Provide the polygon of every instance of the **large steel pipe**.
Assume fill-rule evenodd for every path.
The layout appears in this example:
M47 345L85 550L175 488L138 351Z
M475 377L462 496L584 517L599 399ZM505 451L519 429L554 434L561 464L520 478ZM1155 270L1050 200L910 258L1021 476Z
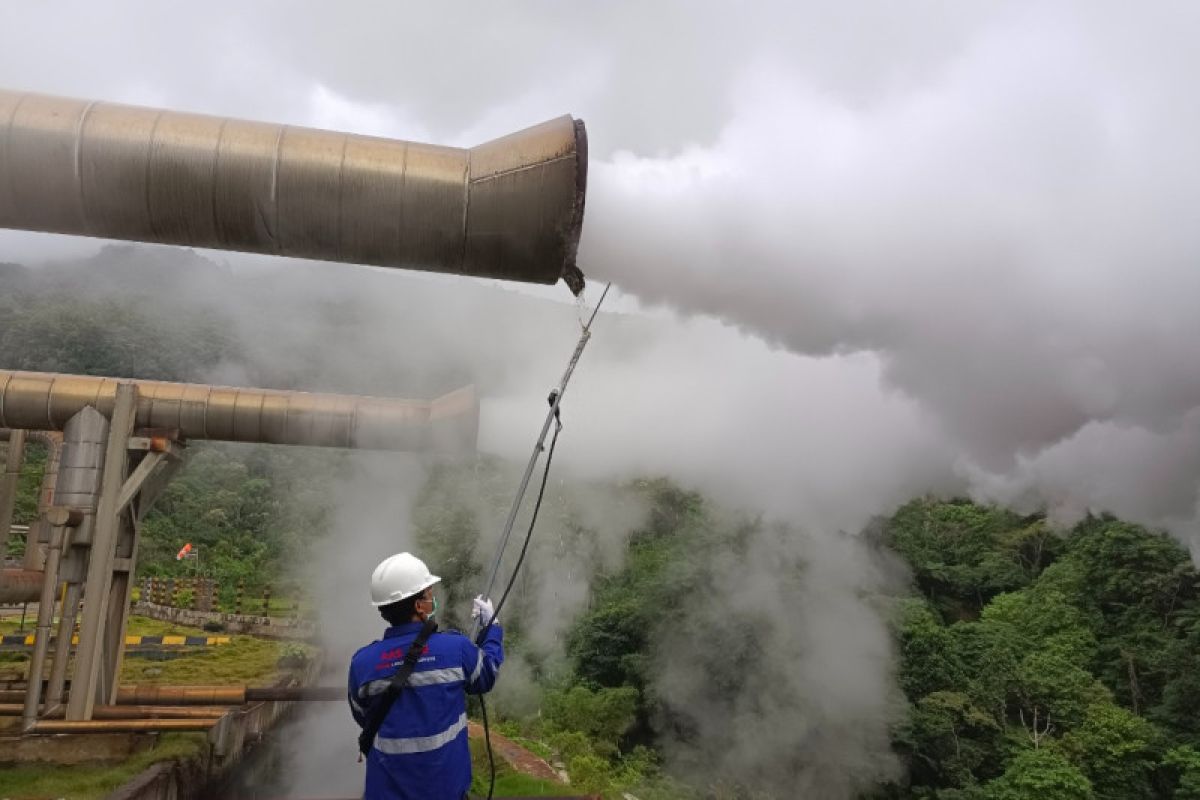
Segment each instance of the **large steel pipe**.
M575 262L584 206L587 156L584 124L567 115L467 150L319 130L0 90L0 227L260 253L543 283L565 278L577 294L583 283Z
M118 383L135 383L138 389L136 427L177 431L183 438L366 449L458 453L474 451L478 426L478 399L470 386L429 402L362 396L285 391L0 370L0 427L60 431L69 419L86 406L92 406L106 416L111 415Z

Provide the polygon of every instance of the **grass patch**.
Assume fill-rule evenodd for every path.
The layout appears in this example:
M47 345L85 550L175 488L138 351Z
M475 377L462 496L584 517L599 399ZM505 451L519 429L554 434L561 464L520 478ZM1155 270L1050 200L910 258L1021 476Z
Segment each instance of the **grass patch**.
M180 648L178 656L165 660L155 660L129 651L122 662L121 683L216 685L248 684L271 685L290 671L278 667L278 661L284 654L294 654L298 648L310 659L316 657L317 649L309 645L233 635L228 644L202 647ZM206 636L213 635L199 629L140 616L130 616L127 626L127 635L156 636ZM0 653L0 672L5 668L20 670L28 659L27 652ZM16 622L0 622L0 631L15 631Z
M207 746L206 735L202 733L168 733L162 735L154 747L116 765L9 765L0 771L0 797L12 800L29 800L47 798L66 798L70 800L92 800L104 797L155 763L201 755Z
M496 780L494 797L519 797L562 796L570 791L567 786L536 778L518 772L511 766L496 754ZM478 738L469 740L473 771L473 778L470 790L470 796L487 797L490 775L486 750L484 742Z
M168 635L205 636L214 635L197 628L180 625L166 621L162 621L148 617L135 615L129 615L126 634L147 636Z
M306 645L234 635L229 644L189 649L179 657L164 661L155 661L128 653L122 662L121 683L216 685L250 684L257 685L271 685L290 671L278 667L278 658L300 646L310 658L316 656L316 649ZM131 616L128 627L129 635L210 635L200 630L143 617Z

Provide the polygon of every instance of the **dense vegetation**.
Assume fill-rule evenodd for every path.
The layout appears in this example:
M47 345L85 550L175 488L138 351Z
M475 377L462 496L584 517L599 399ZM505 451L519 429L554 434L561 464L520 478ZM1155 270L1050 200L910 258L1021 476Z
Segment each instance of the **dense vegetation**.
M897 551L911 570L911 592L879 599L892 621L897 652L897 701L903 706L891 745L905 766L903 777L876 791L877 798L947 800L1200 798L1200 583L1185 550L1162 535L1107 517L1088 518L1067 532L1052 530L1045 519L959 501L919 499L906 505L880 525L880 544ZM505 731L566 766L576 787L609 793L632 791L641 799L695 796L742 797L762 788L736 776L723 784L697 779L704 767L675 753L665 774L662 742L694 741L699 734L690 715L661 696L654 678L666 642L701 636L753 652L771 629L752 616L730 613L701 629L681 604L708 591L718 562L735 563L767 530L760 520L723 512L704 497L663 480L637 480L604 489L606 501L643 508L614 561L592 551L600 540L569 486L552 489L543 521L554 531L555 557L586 566L587 600L554 649L538 642L526 622L536 612L534 595L517 592L507 620L512 649L525 655L538 691L536 707L503 709ZM293 565L306 560L328 526L331 500L328 476L345 468L344 454L296 449L195 444L189 462L144 524L139 567L143 574L184 574L198 568L172 558L181 541L192 541L205 553L199 568L225 586L272 583L280 594L302 592ZM0 265L0 366L187 380L230 362L255 375L216 309L158 305L116 293L80 302L77 285L53 271L42 274ZM477 585L481 528L505 507L513 483L509 466L483 460L433 471L413 514L419 540L450 584ZM694 665L711 682L715 712L747 682L770 678L732 665L715 647ZM31 519L42 454L33 447L22 483L19 522Z
M1200 701L1200 599L1197 576L1185 551L1171 540L1112 518L1089 518L1062 537L1051 532L1042 518L1024 518L964 502L944 503L917 500L900 510L889 524L890 540L912 565L919 596L900 602L898 627L901 655L900 684L911 705L908 722L896 734L896 747L907 756L910 784L887 793L894 797L985 798L1200 798L1200 731L1195 712Z

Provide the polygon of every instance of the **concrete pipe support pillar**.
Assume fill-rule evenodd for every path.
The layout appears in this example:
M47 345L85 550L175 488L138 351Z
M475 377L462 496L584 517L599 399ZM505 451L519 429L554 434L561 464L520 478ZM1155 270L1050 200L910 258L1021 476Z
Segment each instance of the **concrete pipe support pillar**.
M70 417L65 424L54 495L57 505L82 515L82 519L64 552L59 574L68 586L62 607L45 700L47 712L62 704L72 644L71 640L77 616L89 554L87 547L91 540L109 425L108 420L92 406L85 406Z
M116 633L123 635L126 586L114 587L113 570L122 520L118 502L127 471L129 439L133 431L138 390L131 384L119 384L117 388L109 429L84 593L85 601L72 688L67 707L67 719L71 721L89 720L98 695L115 695L117 674L122 648L116 647L116 657L105 663L105 652L112 638L113 600L122 604L115 608L117 618Z

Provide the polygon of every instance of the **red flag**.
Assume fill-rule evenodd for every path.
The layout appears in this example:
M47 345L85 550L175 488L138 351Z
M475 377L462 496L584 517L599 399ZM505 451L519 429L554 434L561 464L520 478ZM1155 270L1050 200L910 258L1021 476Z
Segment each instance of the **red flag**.
M193 545L189 542L184 545L176 555L177 560L181 560L190 554Z

